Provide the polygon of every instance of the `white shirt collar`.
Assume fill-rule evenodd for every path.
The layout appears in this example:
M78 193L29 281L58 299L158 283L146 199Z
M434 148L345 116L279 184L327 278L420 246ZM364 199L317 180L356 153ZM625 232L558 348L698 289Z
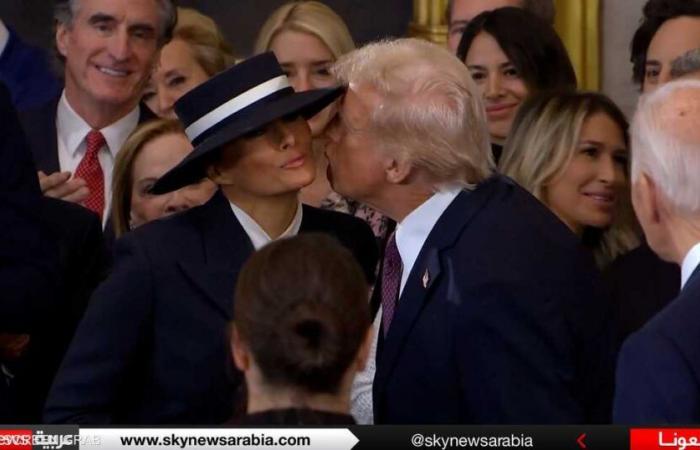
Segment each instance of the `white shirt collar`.
M697 267L700 263L700 243L696 243L690 250L686 255L682 263L681 270L681 289L683 288Z
M244 211L232 202L230 204L234 214L250 239L256 251L273 240L255 220ZM299 202L295 215L287 229L277 239L294 236L298 233L302 222L303 210L301 203Z
M64 90L58 105L57 118L57 132L58 138L63 140L64 148L74 157L91 128L88 124L72 107L69 103ZM136 127L138 123L140 113L138 104L133 110L123 117L115 122L99 130L104 137L109 151L113 157L115 157L128 136Z
M424 244L436 223L455 198L462 192L462 187L446 187L437 192L403 219L401 223L397 224L395 238L403 266L400 290L402 292L415 262Z
M9 31L4 23L0 18L0 56L3 53L8 43L10 35L9 36Z

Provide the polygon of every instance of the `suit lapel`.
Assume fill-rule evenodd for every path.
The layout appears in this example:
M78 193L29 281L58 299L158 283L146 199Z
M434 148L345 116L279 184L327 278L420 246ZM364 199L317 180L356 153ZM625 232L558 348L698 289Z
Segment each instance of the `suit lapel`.
M381 346L381 352L377 359L377 370L374 383L381 392L389 379L398 357L402 352L407 339L421 312L431 299L431 293L436 287L443 274L443 269L440 256L443 251L453 246L470 222L493 194L498 185L493 178L484 182L471 192L464 191L458 195L438 220L423 246L415 262L402 293L388 334Z
M178 264L189 280L202 292L209 301L229 319L232 315L232 301L236 277L242 265L252 253L254 249L247 235L233 213L229 203L223 193L219 190L207 204L197 210L194 219L197 227L201 234L204 254L204 264L193 261L189 258L180 260Z

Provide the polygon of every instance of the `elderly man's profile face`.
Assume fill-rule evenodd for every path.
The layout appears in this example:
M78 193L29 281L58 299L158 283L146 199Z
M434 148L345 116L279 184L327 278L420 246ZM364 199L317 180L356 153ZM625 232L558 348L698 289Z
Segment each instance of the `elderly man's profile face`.
M482 12L504 7L522 7L522 0L454 0L450 17L448 36L448 45L450 50L454 53L456 53L462 34L468 23L475 17Z
M379 101L376 94L366 89L350 87L344 97L338 112L327 128L325 133L328 140L326 147L326 156L329 162L328 169L328 177L334 190L340 194L359 201L366 201L376 195L385 179L385 172L386 158L379 147L378 139L369 128L371 115L374 108L379 107Z
M157 0L81 0L71 24L60 24L56 33L57 48L65 58L66 92L73 104L85 102L107 104L118 106L134 104L140 98L142 90L150 73L157 53L160 28L160 7Z

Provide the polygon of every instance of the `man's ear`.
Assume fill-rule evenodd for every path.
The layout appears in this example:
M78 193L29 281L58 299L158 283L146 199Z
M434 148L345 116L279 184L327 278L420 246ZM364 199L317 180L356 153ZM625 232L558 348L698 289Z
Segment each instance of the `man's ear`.
M248 350L246 345L242 340L238 331L234 323L232 327L232 336L230 345L235 365L240 371L245 372L249 369L250 365L250 358Z
M385 172L387 181L393 184L401 184L405 182L412 173L412 166L407 160L396 158L389 158L385 167Z
M652 178L649 177L646 173L642 172L634 183L632 189L632 201L635 212L641 224L649 226L655 226L660 224L662 215L666 212L666 207L658 187Z
M57 25L55 35L56 47L60 55L62 55L64 58L67 57L68 50L68 41L70 32L69 27L65 24L61 23Z

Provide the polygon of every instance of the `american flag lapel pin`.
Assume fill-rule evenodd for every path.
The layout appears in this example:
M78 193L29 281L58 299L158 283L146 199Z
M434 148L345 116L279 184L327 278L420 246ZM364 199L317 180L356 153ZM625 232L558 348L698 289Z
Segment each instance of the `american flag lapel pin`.
M422 284L424 288L427 288L428 284L430 280L430 275L428 269L426 269L423 275L422 280Z

